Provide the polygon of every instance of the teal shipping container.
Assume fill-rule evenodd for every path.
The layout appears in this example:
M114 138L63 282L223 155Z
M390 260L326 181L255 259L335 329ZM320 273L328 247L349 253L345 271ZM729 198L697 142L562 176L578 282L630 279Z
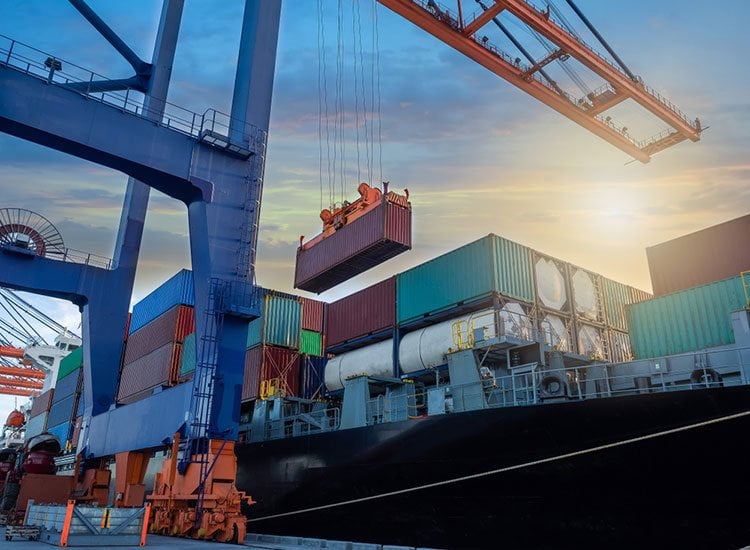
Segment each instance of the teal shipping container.
M263 298L262 315L259 319L252 321L249 326L247 344L248 349L261 344L272 345L292 349L299 349L300 341L302 310L300 301L284 295L267 293Z
M397 322L402 325L432 315L449 310L459 305L489 297L494 293L529 303L534 302L535 297L532 270L532 258L531 249L490 233L490 235L452 251L402 273L397 276Z
M628 286L610 279L602 277L602 289L604 300L606 319L607 324L612 327L619 330L624 331L628 331L628 326L626 310L626 306L631 303L631 293Z
M649 300L627 306L627 314L631 345L635 358L643 359L688 352L730 344L734 342L731 312L745 308L745 296L740 276L665 295Z
M196 367L196 344L195 333L191 333L184 339L183 344L179 375L180 380L185 379L190 374L194 372Z

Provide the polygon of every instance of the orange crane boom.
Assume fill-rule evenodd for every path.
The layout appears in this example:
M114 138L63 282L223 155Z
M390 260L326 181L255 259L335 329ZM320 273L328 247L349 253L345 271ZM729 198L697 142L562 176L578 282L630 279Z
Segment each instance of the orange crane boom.
M30 368L17 367L0 365L0 375L12 376L25 378L42 379L46 378L46 373L42 370Z
M4 387L0 386L0 394L26 397L30 397L39 394L39 392L34 390L28 389L23 389L8 387Z
M42 389L44 384L41 381L20 379L4 377L0 377L0 386L8 386L17 388L34 389Z
M691 122L673 105L651 90L639 79L634 80L598 54L594 50L550 19L549 12L541 12L526 0L496 0L471 21L465 22L461 10L461 0L457 0L459 12L456 16L440 8L431 0L378 0L378 2L550 107L643 163L649 162L651 155L686 139L698 142L702 129L698 120ZM484 36L481 40L475 35L482 27L506 10L557 46L558 50L530 66L523 65L490 44ZM537 72L549 63L563 56L573 57L606 81L606 90L597 96L576 99L538 76ZM638 141L629 135L626 128L616 128L609 117L600 118L601 113L630 97L670 126L672 130L644 141Z
M11 346L0 346L0 357L5 357L21 359L24 357L24 349L20 348L16 348Z

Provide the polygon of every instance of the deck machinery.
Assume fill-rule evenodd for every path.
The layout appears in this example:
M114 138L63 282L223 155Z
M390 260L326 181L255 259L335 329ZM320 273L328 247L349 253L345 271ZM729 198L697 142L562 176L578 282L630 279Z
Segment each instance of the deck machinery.
M134 69L128 78L108 79L11 39L0 37L0 131L128 174L129 178L112 262L101 265L69 256L54 258L8 247L0 249L0 285L67 300L79 306L83 316L84 418L79 445L83 468L97 468L105 458L117 456L117 505L141 504L147 451L171 445L173 452L160 476L154 498L156 526L163 532L228 540L244 536L245 525L239 515L239 503L247 497L232 487L236 466L233 448L238 432L240 394L247 323L259 315L254 278L254 263L281 4L280 0L247 1L245 5L231 111L228 115L211 110L200 115L166 102L184 0L164 0L151 63L143 60L82 0L68 1ZM698 140L702 129L626 70L610 64L549 16L525 0L485 0L475 18L465 17L466 7L458 0L456 14L430 0L377 0L381 4L640 161L647 162L652 154L684 139ZM195 275L197 365L194 380L126 406L114 406L123 336L151 187L184 203L188 214L192 268ZM549 57L524 64L496 48L478 31L506 11L558 47ZM604 92L576 99L545 78L544 67L552 61L572 57L606 80ZM629 97L672 127L668 132L651 140L637 141L600 114ZM229 489L232 497L219 499L216 495ZM79 494L91 494L91 488L82 487ZM82 480L98 479L97 475L83 475Z

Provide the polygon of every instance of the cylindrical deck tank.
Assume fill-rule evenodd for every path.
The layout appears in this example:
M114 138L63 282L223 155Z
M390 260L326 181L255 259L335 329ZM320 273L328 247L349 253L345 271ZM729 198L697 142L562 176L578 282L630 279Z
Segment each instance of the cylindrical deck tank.
M443 365L446 361L445 356L449 349L455 347L453 340L453 324L458 321L470 322L472 318L477 319L477 327L492 322L491 309L477 312L452 319L411 332L404 336L399 347L399 358L402 371L407 374ZM358 374L365 374L373 376L393 376L393 345L392 338L375 344L340 354L328 361L325 371L325 383L328 390L333 391L343 388L345 379Z

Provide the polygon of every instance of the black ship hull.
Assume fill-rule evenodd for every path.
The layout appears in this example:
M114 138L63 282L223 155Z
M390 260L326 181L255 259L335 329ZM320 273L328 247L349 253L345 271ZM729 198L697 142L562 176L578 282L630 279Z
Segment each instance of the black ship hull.
M737 549L750 543L750 437L750 387L740 386L641 395L459 413L238 446L238 485L258 502L248 510L250 532L440 548L611 548L616 547ZM320 507L324 508L270 518L275 515ZM358 499L366 499L337 506L325 506ZM406 490L389 496L369 497Z

